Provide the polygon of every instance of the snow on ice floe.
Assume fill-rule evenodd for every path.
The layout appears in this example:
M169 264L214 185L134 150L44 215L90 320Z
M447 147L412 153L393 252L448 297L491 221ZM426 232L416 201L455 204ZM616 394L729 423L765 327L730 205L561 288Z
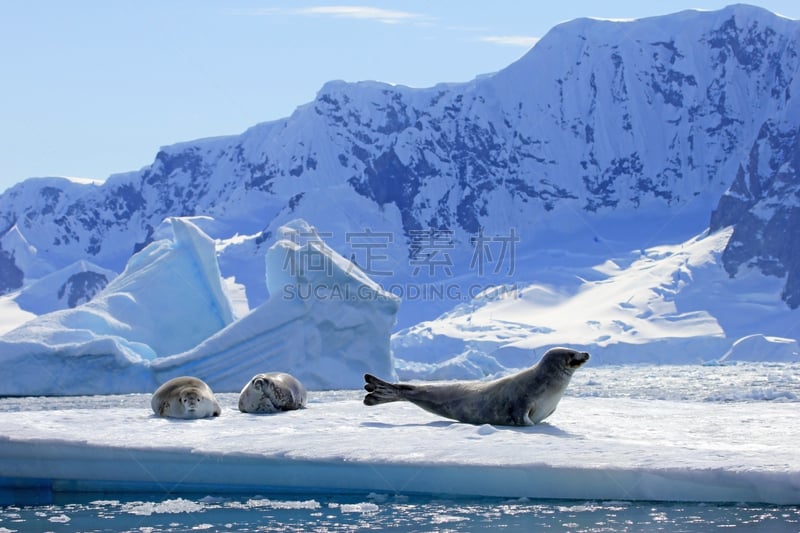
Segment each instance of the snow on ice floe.
M177 421L154 417L146 407L147 397L140 396L141 405L95 409L77 406L35 411L0 412L0 471L20 486L30 483L58 490L167 490L173 494L202 491L212 494L232 492L340 491L574 499L800 503L800 468L794 446L800 436L800 426L788 423L797 408L794 402L703 402L610 397L566 396L548 423L522 428L467 425L443 419L407 403L365 408L358 392L312 393L307 409L272 415L249 415L236 410L236 394L220 395L224 413L216 419ZM90 433L75 430L81 427L93 427Z
M791 313L765 303L779 294L781 280L743 271L735 283L722 268L718 259L730 237L730 228L711 234L703 234L684 243L660 246L634 252L629 256L601 262L589 273L563 285L534 283L496 287L438 317L395 333L391 339L400 377L424 379L468 378L484 377L533 364L547 348L562 345L585 349L593 355L593 364L658 363L704 363L717 360L800 361L796 340L785 338L796 332Z
M307 224L299 220L283 228L282 238L266 253L267 282L272 298L239 320L234 310L241 294L231 290L232 281L221 279L213 241L188 219L168 219L172 237L158 240L131 258L124 272L88 303L38 317L0 338L0 364L16 379L0 382L0 395L50 395L152 392L158 384L178 375L191 374L206 380L214 391L237 391L257 372L288 370L312 388L356 387L365 371L394 377L389 338L400 300L385 292L356 267L329 248ZM156 235L167 235L162 228Z

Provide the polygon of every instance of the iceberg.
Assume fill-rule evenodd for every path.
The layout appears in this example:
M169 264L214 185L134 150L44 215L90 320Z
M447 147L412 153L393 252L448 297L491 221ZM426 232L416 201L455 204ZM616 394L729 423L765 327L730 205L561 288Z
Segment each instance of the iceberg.
M364 373L369 372L396 378L389 340L400 303L399 297L385 291L354 264L327 246L313 227L303 220L295 220L280 228L280 238L266 253L267 286L271 297L243 318L231 324L197 346L183 353L154 361L152 367L159 382L181 375L197 376L209 383L215 391L237 391L255 373L275 371L289 372L310 389L356 388L362 384Z
M160 236L171 230L172 237L156 240L130 259L125 269L88 303L42 315L0 337L0 364L12 379L0 380L0 395L62 395L149 392L172 377L188 374L204 379L216 392L236 392L257 372L280 371L292 373L310 389L357 388L365 372L396 378L389 340L401 300L385 291L356 266L331 249L307 223L299 219L281 228L279 240L266 251L268 301L238 319L236 284L221 277L213 241L189 219L173 218L155 233Z
M154 359L187 350L233 321L234 317L219 274L213 241L189 221L172 217L165 222L172 230L172 238L153 242L131 258L124 271L90 301L76 307L42 315L5 334L0 340L0 361L7 375L15 378L0 381L0 395L71 395L153 391L156 384L148 363Z

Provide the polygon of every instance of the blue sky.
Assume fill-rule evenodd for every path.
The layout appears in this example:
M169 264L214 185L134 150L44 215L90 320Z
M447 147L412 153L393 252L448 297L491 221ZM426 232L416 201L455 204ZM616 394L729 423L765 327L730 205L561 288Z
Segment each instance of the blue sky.
M665 14L689 8L718 9L731 2L702 0L688 1L623 0L587 1L464 0L360 2L353 0L327 2L172 0L109 1L9 0L0 5L0 191L28 177L60 175L104 179L113 173L136 170L152 162L159 146L205 137L239 133L257 123L288 116L297 106L311 101L324 82L337 78L348 81L377 80L424 88L439 82L467 81L478 75L499 70L520 57L555 24L578 17L631 18ZM800 20L800 3L795 0L765 0L754 4Z

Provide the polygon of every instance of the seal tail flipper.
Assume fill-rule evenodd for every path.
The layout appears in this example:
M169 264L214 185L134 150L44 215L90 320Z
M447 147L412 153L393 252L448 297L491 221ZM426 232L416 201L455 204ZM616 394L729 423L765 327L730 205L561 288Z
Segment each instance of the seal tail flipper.
M364 399L364 404L369 406L392 402L405 400L404 392L413 389L413 385L393 384L380 379L370 374L365 374L364 378L366 382L364 388L368 393Z

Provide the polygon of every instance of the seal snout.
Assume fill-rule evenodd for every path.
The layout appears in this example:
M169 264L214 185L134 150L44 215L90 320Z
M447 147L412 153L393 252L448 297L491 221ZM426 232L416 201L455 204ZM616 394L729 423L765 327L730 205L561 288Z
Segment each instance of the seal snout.
M187 393L183 398L184 407L188 411L192 412L196 411L198 407L200 402L200 398L197 394L193 393Z
M587 352L575 352L570 359L568 363L569 367L573 368L577 368L581 366L585 363L590 359L590 354Z

